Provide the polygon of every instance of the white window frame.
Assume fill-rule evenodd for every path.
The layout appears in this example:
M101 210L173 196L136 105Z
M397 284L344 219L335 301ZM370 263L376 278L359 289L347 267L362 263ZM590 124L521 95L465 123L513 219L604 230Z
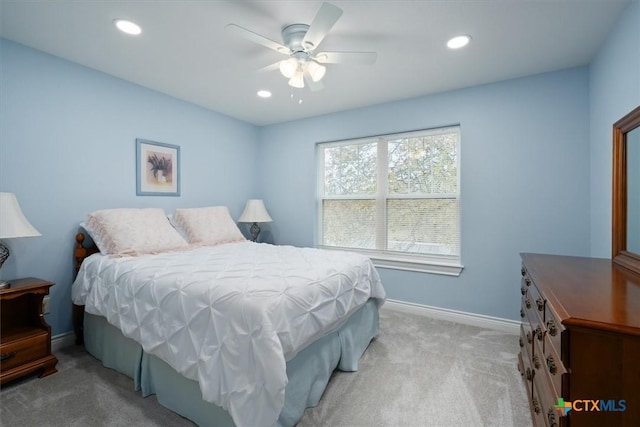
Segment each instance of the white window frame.
M461 261L461 237L460 170L460 125L439 128L354 139L319 143L316 146L317 169L316 226L316 246L323 249L334 250L345 250L359 253L370 257L376 267L459 276L463 268ZM457 193L433 195L434 198L454 198L458 200L459 256L434 255L394 252L383 250L373 250L322 245L322 236L323 200L354 199L369 199L376 198L376 247L383 247L386 240L384 233L386 221L386 206L387 200L406 198L414 198L416 195L389 195L387 182L388 162L387 156L389 140L419 136L425 136L457 132ZM324 148L368 143L377 142L377 192L375 196L370 195L362 196L357 195L324 197ZM421 198L430 197L421 194Z

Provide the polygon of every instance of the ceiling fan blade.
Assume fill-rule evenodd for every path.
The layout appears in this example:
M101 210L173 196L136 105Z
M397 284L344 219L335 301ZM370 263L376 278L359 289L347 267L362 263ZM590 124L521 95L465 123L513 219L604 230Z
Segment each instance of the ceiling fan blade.
M306 68L303 75L305 82L311 91L315 92L316 91L322 90L324 87L322 81L314 82L308 70Z
M225 31L231 34L239 36L248 40L266 47L288 56L290 53L289 49L283 45L251 31L249 30L234 24L230 24L225 27Z
M310 26L302 42L303 46L310 50L315 49L322 41L343 13L342 9L329 3L324 2L322 5Z
M321 52L316 55L314 59L320 63L345 64L354 64L371 65L375 63L377 59L377 52Z
M278 70L280 66L280 61L274 63L258 69L258 72L262 73L263 72L268 72L276 70Z

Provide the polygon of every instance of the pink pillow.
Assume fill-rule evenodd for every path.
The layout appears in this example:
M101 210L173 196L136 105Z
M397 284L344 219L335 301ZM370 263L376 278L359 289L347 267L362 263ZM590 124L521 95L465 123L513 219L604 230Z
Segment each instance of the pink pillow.
M223 243L242 241L246 240L231 217L227 207L225 206L219 206L215 207L210 207L186 209L177 209L172 218L172 222L191 244L198 243L204 245L215 245Z
M91 231L91 235L96 235L93 241L99 242L98 247L103 254L129 256L158 253L170 251L188 249L189 245L179 233L172 227L163 210L158 208L149 208L145 209L111 209L95 211L89 215L86 224Z

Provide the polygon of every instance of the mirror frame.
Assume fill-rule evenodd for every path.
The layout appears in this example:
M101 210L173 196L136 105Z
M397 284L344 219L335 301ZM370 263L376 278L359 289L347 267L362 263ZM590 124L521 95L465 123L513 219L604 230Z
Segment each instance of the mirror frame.
M640 127L640 105L613 125L613 178L612 201L612 261L640 275L640 254L627 251L627 133Z

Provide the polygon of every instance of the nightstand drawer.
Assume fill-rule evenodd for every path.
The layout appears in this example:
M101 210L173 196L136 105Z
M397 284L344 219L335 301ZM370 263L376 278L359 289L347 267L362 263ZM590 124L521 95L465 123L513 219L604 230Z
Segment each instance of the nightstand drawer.
M48 355L49 339L48 331L44 331L21 339L11 341L0 345L0 352L2 359L0 362L0 370L5 371L18 366L24 363L39 359Z

